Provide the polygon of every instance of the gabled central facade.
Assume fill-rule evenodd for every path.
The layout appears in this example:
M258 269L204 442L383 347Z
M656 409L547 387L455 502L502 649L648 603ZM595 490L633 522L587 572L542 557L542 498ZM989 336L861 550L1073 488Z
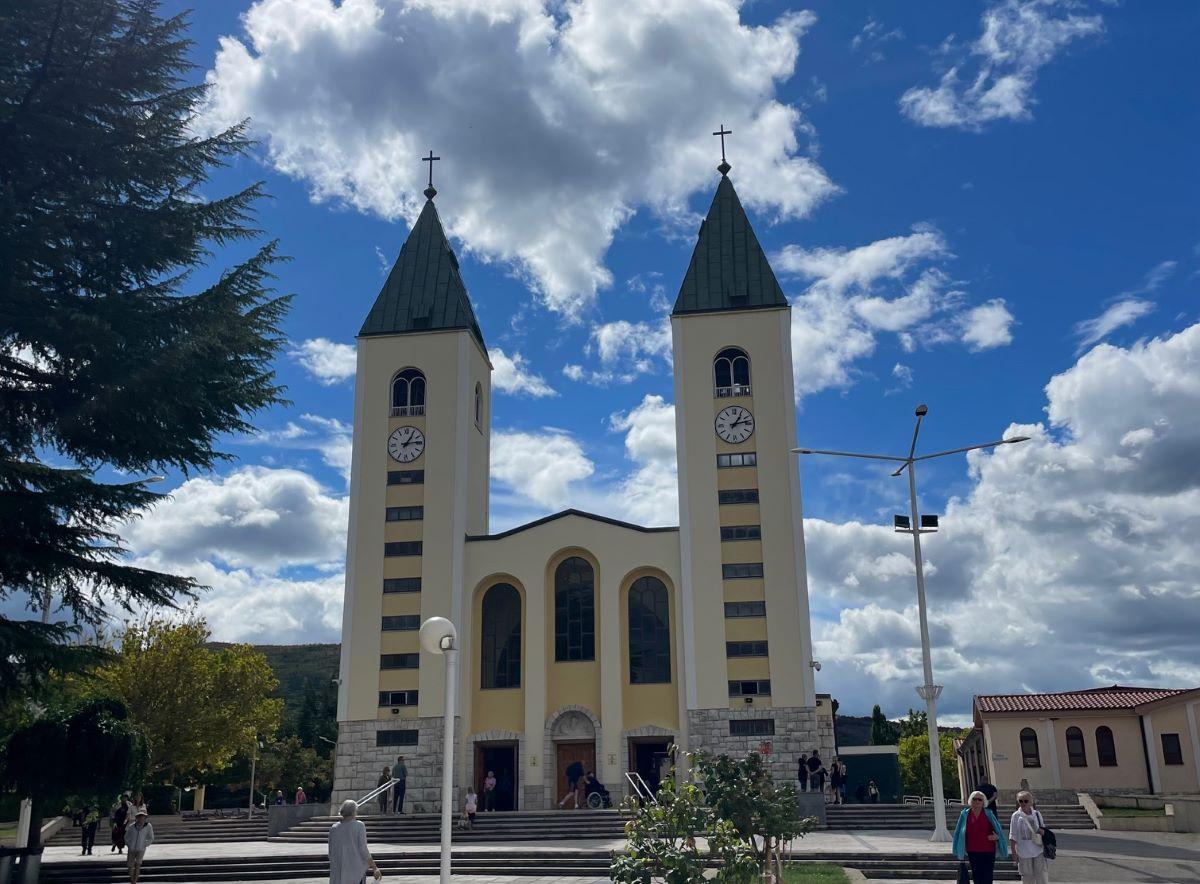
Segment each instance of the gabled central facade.
M491 409L490 362L461 274L430 198L360 331L334 801L365 795L400 754L408 769L407 810L432 810L438 806L445 666L419 649L416 629L430 615L451 618L461 636L456 785L482 787L490 770L496 777L496 810L555 807L567 792L567 772L576 761L618 796L629 791L626 773L656 785L668 745L737 753L767 750L777 779L793 777L799 752L832 753L832 713L814 691L799 483L790 342L790 309L724 168L672 314L680 526L642 527L572 509L496 535L488 532L488 476Z

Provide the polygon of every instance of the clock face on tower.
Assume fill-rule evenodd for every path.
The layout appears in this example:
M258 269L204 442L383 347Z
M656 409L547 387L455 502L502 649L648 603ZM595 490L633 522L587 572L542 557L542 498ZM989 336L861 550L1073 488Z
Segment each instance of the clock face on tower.
M754 418L750 411L740 406L727 406L719 412L715 420L715 430L718 437L727 442L734 444L744 442L754 433Z
M425 439L421 431L413 426L402 426L393 431L390 435L388 441L388 453L395 460L401 463L408 463L421 456L425 447Z

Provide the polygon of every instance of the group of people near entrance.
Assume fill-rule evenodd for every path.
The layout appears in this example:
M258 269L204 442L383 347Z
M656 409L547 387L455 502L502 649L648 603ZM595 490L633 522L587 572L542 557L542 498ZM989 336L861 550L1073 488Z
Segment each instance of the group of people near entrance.
M566 768L564 773L567 784L567 791L559 802L560 810L568 800L573 800L575 809L580 808L580 795L582 791L585 805L589 795L596 794L601 795L601 807L611 807L611 799L609 791L598 779L594 771L585 771L583 763L575 759Z
M1036 809L1033 796L1028 790L1017 794L1017 808L1010 818L1007 839L997 815L996 787L982 782L980 789L970 794L967 805L961 812L953 836L954 855L969 867L970 879L975 884L993 884L996 858L1014 859L1023 884L1049 884L1047 859L1053 856L1054 837L1047 828L1040 812Z
M845 804L847 777L847 767L835 756L827 769L819 755L819 751L814 749L809 756L801 755L798 761L797 776L799 791L820 793L824 796L826 803ZM873 803L878 803L879 790L874 780L870 780L866 786L860 786L858 796L860 803L868 799Z
M138 884L146 849L154 842L154 832L143 798L138 794L136 801L131 801L128 792L118 796L116 804L110 809L111 842L110 853L127 854L127 866L132 884ZM99 807L90 803L85 809L81 818L81 855L92 855L95 837L101 818Z

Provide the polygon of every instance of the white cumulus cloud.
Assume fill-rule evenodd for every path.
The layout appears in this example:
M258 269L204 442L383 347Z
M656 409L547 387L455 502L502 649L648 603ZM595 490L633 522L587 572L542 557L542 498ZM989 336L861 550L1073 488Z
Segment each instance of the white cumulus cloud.
M962 340L972 350L976 351L989 349L1010 344L1012 340L1011 327L1014 320L1003 299L993 299L966 312L962 318Z
M969 55L958 52L951 41L942 47L957 58L935 87L912 87L900 98L901 113L920 125L979 131L988 123L998 120L1028 120L1036 100L1032 92L1040 69L1046 65L1071 41L1100 34L1104 27L1102 16L1085 12L1083 4L1072 0L1002 0L983 11L981 36L969 46Z
M311 376L323 385L330 386L354 377L356 370L356 348L352 345L334 342L324 338L307 339L294 345L289 350L289 356L301 364Z
M490 348L488 353L493 365L491 381L494 388L504 393L529 396L535 398L553 397L559 394L540 376L533 372L527 359L516 351L510 357L500 348Z
M306 183L315 199L340 202L386 218L416 219L425 182L418 158L432 146L443 159L435 173L443 219L469 252L510 263L550 308L575 319L613 279L603 260L617 228L641 206L671 218L684 210L689 195L713 188L716 150L709 135L714 108L735 132L739 190L745 202L782 218L800 218L838 190L800 140L811 127L798 108L779 101L776 88L794 74L802 36L817 20L811 12L788 12L762 27L741 23L738 0L667 0L649 5L599 0L547 5L535 0L439 0L256 0L242 16L243 33L223 37L208 80L211 89L202 124L209 129L249 118L273 168Z

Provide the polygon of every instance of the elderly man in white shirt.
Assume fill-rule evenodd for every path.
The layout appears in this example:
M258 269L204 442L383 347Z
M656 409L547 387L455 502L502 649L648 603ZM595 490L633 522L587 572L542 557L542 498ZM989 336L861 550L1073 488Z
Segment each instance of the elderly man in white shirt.
M341 821L332 826L329 835L330 884L362 884L369 868L376 882L381 879L382 873L369 851L365 825L356 818L358 804L352 800L345 800L340 807Z

